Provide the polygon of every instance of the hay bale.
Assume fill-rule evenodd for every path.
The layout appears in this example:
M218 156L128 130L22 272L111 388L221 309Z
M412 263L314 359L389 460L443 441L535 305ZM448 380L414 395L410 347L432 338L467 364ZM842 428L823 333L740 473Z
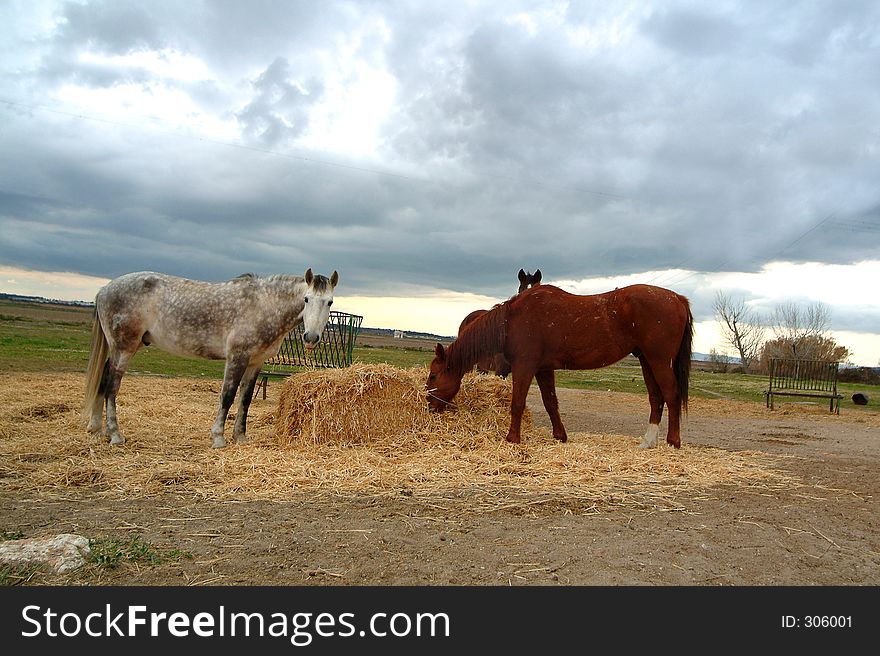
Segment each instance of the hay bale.
M508 429L510 418L511 384L494 376L471 374L465 376L460 390L455 399L455 408L442 413L432 413L428 411L425 389L428 371L425 367L401 369L388 365L355 364L348 368L305 372L291 376L284 383L281 391L275 425L277 436L282 443L305 441L316 443L330 442L347 444L382 443L398 443L402 440L432 441L453 439L457 443L490 433L497 439L502 439ZM523 417L523 426L527 431L531 426L531 417L527 409Z

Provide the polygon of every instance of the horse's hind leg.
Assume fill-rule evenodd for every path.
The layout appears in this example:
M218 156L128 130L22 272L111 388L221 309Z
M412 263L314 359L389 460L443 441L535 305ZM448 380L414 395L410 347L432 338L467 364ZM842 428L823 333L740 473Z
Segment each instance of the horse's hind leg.
M248 367L248 358L241 355L227 357L218 410L211 432L213 443L213 448L224 448L226 444L224 435L225 423L230 409L233 403L239 385Z
M537 371L535 377L540 389L544 406L550 418L553 429L553 437L561 442L567 442L567 434L561 419L558 408L558 400L555 388L555 373L552 369Z
M656 446L659 434L659 425L662 418L664 403L664 397L660 387L656 380L649 364L644 355L639 354L638 358L640 362L644 379L648 393L650 406L651 410L647 429L639 448L651 448Z
M90 412L90 419L87 428L87 432L93 434L102 432L103 426L103 412L106 401L106 393L109 383L109 359L104 363L102 376Z
M112 445L124 444L125 440L119 429L116 407L116 397L124 374L130 360L137 348L132 351L116 351L112 353L105 371L106 379L102 381L106 402L106 422L105 431Z
M680 449L680 421L682 401L679 391L676 377L671 366L671 360L664 359L660 360L655 359L649 362L655 379L662 393L663 398L669 411L666 443Z
M258 364L249 366L242 377L239 390L239 407L236 415L233 433L233 437L238 444L247 441L246 432L247 417L261 363L256 363Z

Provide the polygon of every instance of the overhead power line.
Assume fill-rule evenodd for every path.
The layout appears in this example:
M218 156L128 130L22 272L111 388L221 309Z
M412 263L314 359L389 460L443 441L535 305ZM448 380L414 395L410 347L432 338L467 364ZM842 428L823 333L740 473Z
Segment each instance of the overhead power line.
M760 258L752 258L749 263L756 263L760 260L767 261L771 260L784 252L830 221L836 214L831 213L798 235L795 239L771 254ZM731 257L722 261L715 268L706 271L689 269L696 264L692 259L692 264L688 266L689 272L683 275L679 274L680 277L674 277L663 282L666 285L674 285L679 284L699 275L715 273L722 270L726 266L733 263L736 258ZM679 268L681 264L674 267Z

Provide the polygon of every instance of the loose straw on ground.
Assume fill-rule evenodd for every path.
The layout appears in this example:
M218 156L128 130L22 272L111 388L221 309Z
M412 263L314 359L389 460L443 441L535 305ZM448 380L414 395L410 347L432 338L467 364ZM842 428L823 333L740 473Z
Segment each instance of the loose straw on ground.
M211 450L210 434L220 381L129 375L118 398L120 424L128 443L115 448L87 434L79 414L84 376L74 374L0 375L0 491L25 492L43 496L123 498L150 497L168 493L214 501L251 499L285 501L300 494L381 497L407 496L445 501L465 500L471 510L487 511L547 504L570 504L601 511L620 507L680 511L697 499L708 497L717 486L735 486L747 492L797 488L801 483L779 469L780 459L756 452L733 452L684 444L683 449L638 449L638 437L570 432L568 444L557 443L546 429L533 429L528 415L524 419L523 444L514 446L504 441L509 419L510 383L492 376L466 375L453 412L428 414L425 392L426 368L404 370L382 365L356 365L347 369L309 372L292 377L271 390L280 401L255 399L248 418L249 443Z

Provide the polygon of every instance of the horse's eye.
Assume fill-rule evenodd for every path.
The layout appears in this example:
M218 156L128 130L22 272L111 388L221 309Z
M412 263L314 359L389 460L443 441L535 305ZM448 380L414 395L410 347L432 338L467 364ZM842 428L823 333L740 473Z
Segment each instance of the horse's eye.
M333 304L333 300L330 300L328 303L328 307L332 306Z
M433 381L436 380L436 374L430 374L429 377L429 381Z
M309 302L309 298L307 297L305 297L304 300L305 303L308 303Z

